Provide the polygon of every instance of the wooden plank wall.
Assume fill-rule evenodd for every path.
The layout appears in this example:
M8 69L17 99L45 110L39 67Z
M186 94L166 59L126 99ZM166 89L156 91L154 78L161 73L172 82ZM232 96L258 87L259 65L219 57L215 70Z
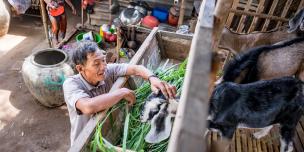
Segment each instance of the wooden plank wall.
M256 139L253 137L253 133L258 131L258 129L238 129L235 133L231 143L229 146L229 150L226 152L280 152L280 143L279 128L280 127L276 126L270 131L270 134L269 134L264 137L260 139ZM292 152L304 152L304 117L302 117L296 128L296 132L294 138L293 137L294 151ZM210 146L220 139L218 134L213 132L213 133L208 135L208 146Z
M290 17L303 7L304 0L275 0L271 1L267 0L234 0L231 10L228 17L226 21L226 26L232 30L239 33L250 33L254 31L263 31L263 32L271 30L277 28L287 22Z

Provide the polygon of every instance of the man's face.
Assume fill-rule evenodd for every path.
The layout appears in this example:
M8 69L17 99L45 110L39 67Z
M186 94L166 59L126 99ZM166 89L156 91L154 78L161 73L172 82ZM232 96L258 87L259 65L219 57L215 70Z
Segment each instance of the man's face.
M89 53L87 56L87 60L85 64L86 65L80 65L82 66L82 70L80 70L80 72L85 79L90 83L94 85L97 85L99 81L101 81L105 79L105 75L106 63L105 56L101 50L98 50L94 53Z

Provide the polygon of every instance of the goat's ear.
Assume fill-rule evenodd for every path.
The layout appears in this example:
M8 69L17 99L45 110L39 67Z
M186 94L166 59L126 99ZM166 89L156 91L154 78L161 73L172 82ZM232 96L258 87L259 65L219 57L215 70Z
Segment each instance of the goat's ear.
M303 20L304 16L304 8L300 10L294 17L289 20L289 28L288 31L287 29L288 33L294 32L301 24Z

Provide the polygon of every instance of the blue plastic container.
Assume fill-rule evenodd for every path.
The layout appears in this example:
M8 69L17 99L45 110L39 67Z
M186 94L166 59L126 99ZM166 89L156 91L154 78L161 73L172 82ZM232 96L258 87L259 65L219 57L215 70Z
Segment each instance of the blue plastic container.
M153 8L152 12L152 16L156 17L160 22L167 22L169 13L168 14L168 10L163 8Z

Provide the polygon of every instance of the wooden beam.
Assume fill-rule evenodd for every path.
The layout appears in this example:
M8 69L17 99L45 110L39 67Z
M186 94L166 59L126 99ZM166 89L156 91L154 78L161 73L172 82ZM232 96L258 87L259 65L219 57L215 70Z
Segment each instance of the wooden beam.
M237 26L237 31L238 33L242 33L243 30L245 26L245 19L247 16L246 15L242 15L240 20L239 23L238 28ZM253 0L248 0L247 3L244 8L244 11L249 11L251 5Z
M250 33L255 30L256 25L259 18L255 16L254 16L253 20L247 33ZM256 12L260 14L261 14L264 8L264 6L265 0L260 0L259 3L258 7Z
M158 31L160 32L162 36L175 37L181 38L182 39L191 40L194 38L192 36L185 34L176 34L175 32L165 31Z
M274 12L279 0L274 0L272 4L269 12L268 15L272 16ZM262 31L266 31L270 22L269 18L268 20L267 18L263 26Z
M287 13L291 5L293 0L287 0L287 1L283 9L283 11L281 15L282 18L286 18ZM279 21L276 26L277 29L279 26L281 26L282 22L280 21Z
M229 13L228 20L227 18L226 25L229 29L231 26L234 15L234 13ZM236 9L239 3L239 0L235 0L232 5L231 9Z
M91 136L93 135L95 128L99 121L100 121L105 117L107 110L104 111L99 113L98 113L92 117L83 129L79 135L76 139L74 143L70 148L68 151L71 152L76 152L83 151L86 147L86 145L89 141ZM129 64L136 65L134 64L138 64L139 60L144 54L146 50L149 45L149 42L151 42L158 30L158 28L154 28L151 32L153 34L151 34L147 37L145 42L142 45L135 55L131 60ZM117 79L111 88L110 92L111 92L120 88L125 84L128 78L129 77L119 77L121 78Z
M281 21L283 22L287 22L288 20L288 19L280 17L270 15L266 14L263 14L252 12L239 10L231 9L231 13L232 12L236 14L243 15L248 15L255 16L260 18L264 18L268 19Z
M44 27L45 35L49 45L49 47L53 47L51 45L51 43L48 32L47 17L45 8L46 8L44 1L45 0L40 0L40 8L41 12L42 20Z
M185 79L184 82L182 95L173 127L172 134L170 139L168 148L168 152L182 152L186 151L197 152L206 152L206 145L204 137L204 133L206 129L206 117L208 106L208 87L212 48L211 45L212 41L211 40L214 19L213 14L215 6L215 0L204 0L201 6L199 16L199 20L195 31L193 40L191 46Z

